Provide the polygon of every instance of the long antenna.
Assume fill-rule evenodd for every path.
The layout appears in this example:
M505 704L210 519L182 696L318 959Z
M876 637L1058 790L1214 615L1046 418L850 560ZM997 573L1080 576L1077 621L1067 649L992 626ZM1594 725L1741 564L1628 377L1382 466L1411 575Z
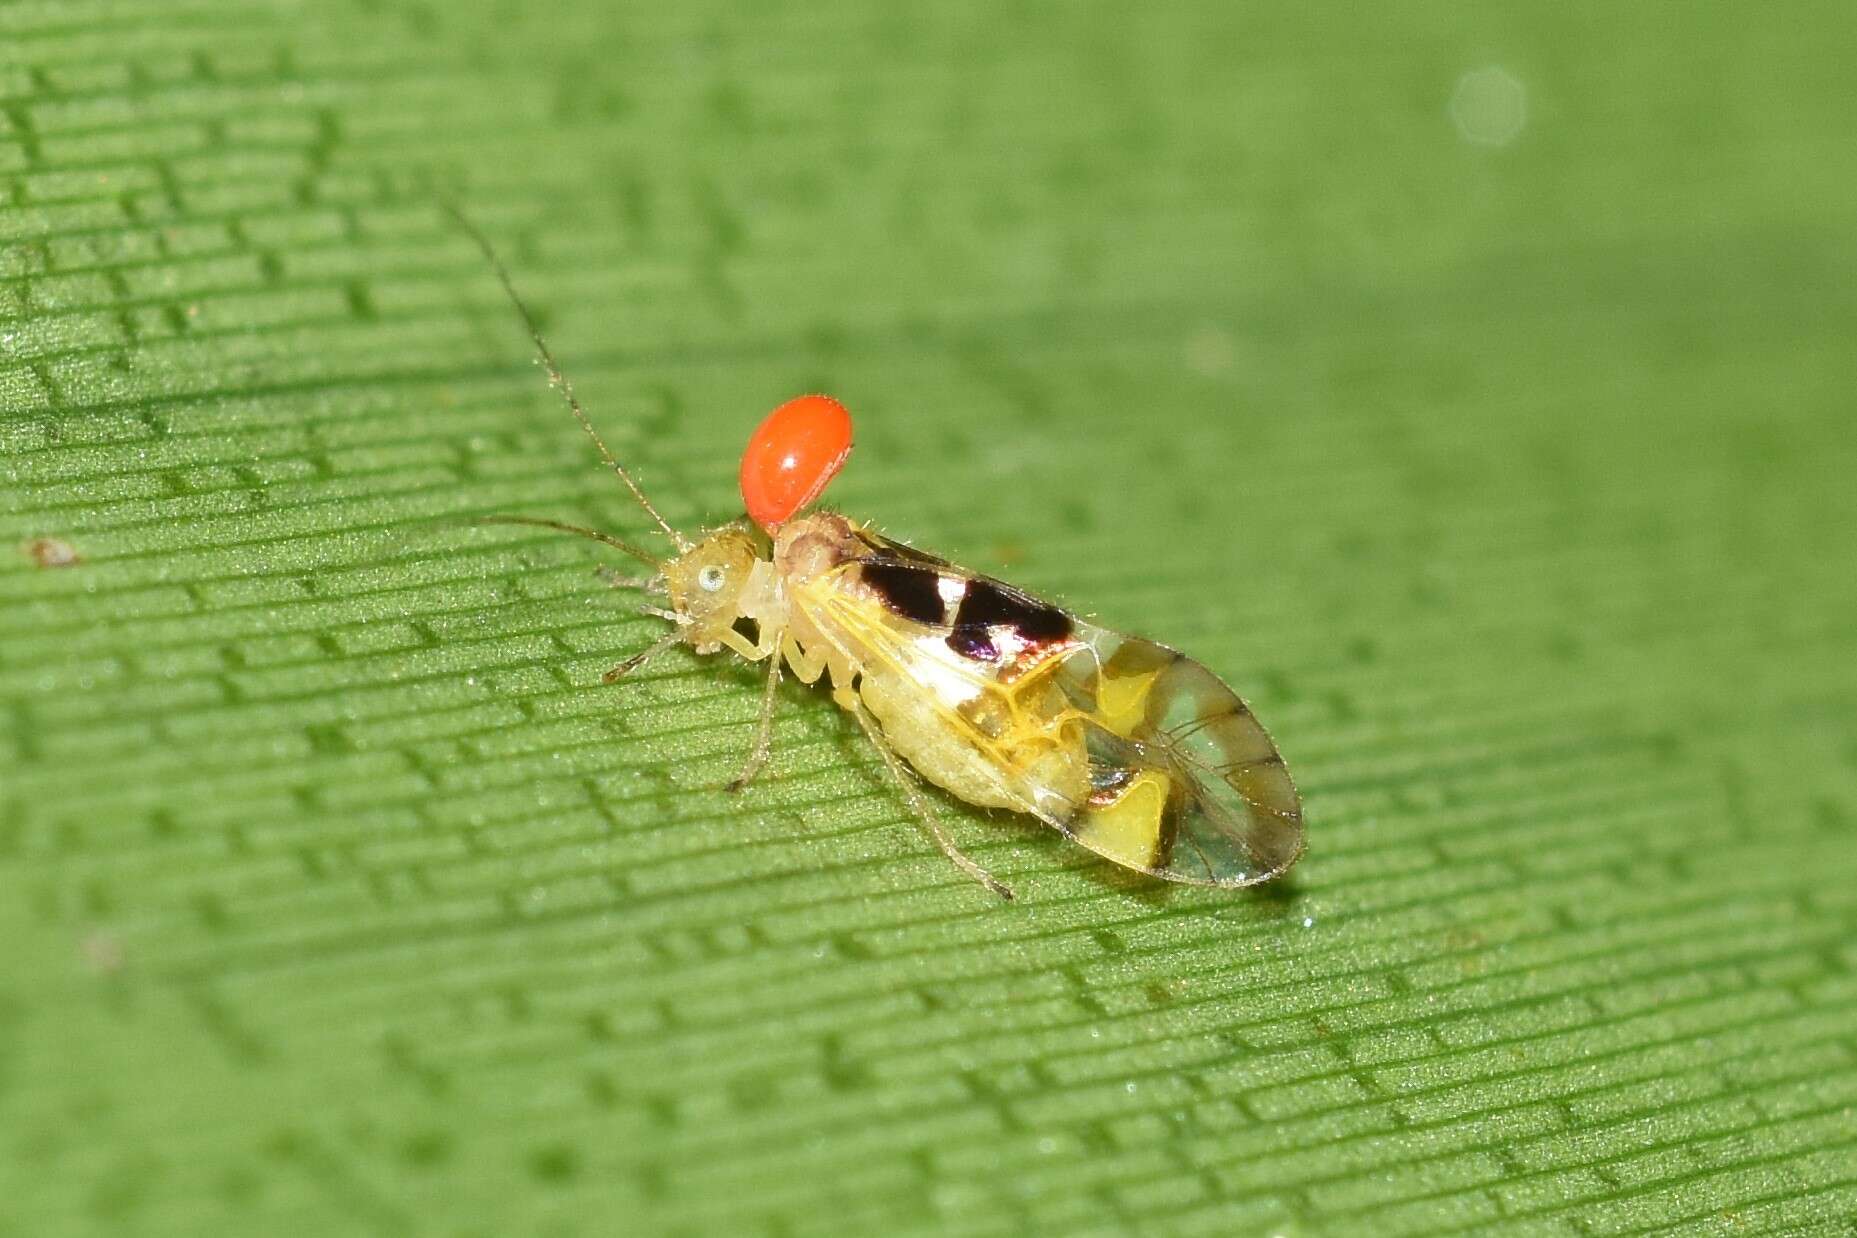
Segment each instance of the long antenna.
M601 531L549 519L516 515L490 515L476 518L476 523L533 526L568 533L599 542L619 550L650 566L662 569L663 562L640 548Z
M453 203L441 202L443 208L475 242L489 263L523 322L549 375L551 385L560 391L572 413L598 450L605 462L625 484L638 502L681 552L692 546L686 537L666 522L600 436L581 406L568 380L558 365L532 314L515 288L511 277L486 236Z

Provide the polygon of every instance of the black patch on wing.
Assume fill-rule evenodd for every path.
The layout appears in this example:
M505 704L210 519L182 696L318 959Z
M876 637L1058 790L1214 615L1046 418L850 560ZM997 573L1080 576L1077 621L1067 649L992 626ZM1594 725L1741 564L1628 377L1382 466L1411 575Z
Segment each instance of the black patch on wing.
M861 565L862 579L873 588L885 606L895 614L917 623L939 626L945 622L945 606L939 590L940 574L931 568L891 562L866 561Z
M1027 645L1039 645L1066 638L1072 633L1072 620L1063 611L1000 582L981 577L970 581L954 618L953 630L947 638L949 647L963 656L977 660L992 660L999 655L991 635L995 628L1009 628Z

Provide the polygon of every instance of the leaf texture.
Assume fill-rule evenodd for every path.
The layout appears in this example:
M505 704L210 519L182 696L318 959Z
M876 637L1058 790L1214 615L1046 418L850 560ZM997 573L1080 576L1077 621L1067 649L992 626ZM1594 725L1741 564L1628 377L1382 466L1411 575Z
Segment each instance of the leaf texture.
M0 1179L0 1233L1025 1234L1848 1232L1857 1213L1856 487L1852 99L1838 5L1809 4L1788 19L1585 5L1307 12L1304 6L511 6L63 1L0 7ZM691 528L733 516L735 454L759 414L796 391L831 390L859 416L859 447L831 500L903 537L1191 653L1233 681L1273 730L1306 794L1311 850L1289 879L1251 894L1168 888L1118 874L1034 824L941 803L959 839L1022 896L998 906L921 839L852 725L820 693L785 692L770 776L730 797L759 696L752 671L674 653L615 689L598 675L659 630L594 575L599 548L469 519L517 511L649 534L544 384L494 279L439 205L451 200L494 235L596 419L672 520Z

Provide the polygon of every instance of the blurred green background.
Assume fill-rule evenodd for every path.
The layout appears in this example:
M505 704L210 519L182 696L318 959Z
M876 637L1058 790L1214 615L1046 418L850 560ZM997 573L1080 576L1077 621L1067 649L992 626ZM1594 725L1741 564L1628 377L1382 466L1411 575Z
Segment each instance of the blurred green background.
M1849 1231L1857 1212L1857 574L1857 381L1857 106L1849 5L739 5L97 2L0 7L0 1233L1501 1233ZM790 393L829 389L859 416L859 449L832 498L891 532L1195 654L1253 699L1306 791L1311 848L1289 881L1237 896L1128 879L1027 822L942 805L960 839L1022 895L998 906L921 839L850 724L820 692L785 692L772 777L740 798L724 795L756 711L755 673L678 654L613 690L597 674L658 631L593 576L599 548L460 519L510 510L644 529L543 383L487 269L434 203L453 196L497 239L596 417L675 522L733 516L735 459L750 425Z

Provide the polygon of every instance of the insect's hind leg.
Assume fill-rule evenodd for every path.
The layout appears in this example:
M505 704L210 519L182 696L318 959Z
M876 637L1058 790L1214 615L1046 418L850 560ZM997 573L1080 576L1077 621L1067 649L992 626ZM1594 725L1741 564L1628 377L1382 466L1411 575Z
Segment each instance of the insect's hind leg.
M853 714L883 759L888 772L901 790L919 822L949 859L965 874L1004 900L1011 901L1015 898L1014 892L960 850L952 838L934 815L913 775L904 766L900 757L894 752L869 712L848 688L834 694Z

